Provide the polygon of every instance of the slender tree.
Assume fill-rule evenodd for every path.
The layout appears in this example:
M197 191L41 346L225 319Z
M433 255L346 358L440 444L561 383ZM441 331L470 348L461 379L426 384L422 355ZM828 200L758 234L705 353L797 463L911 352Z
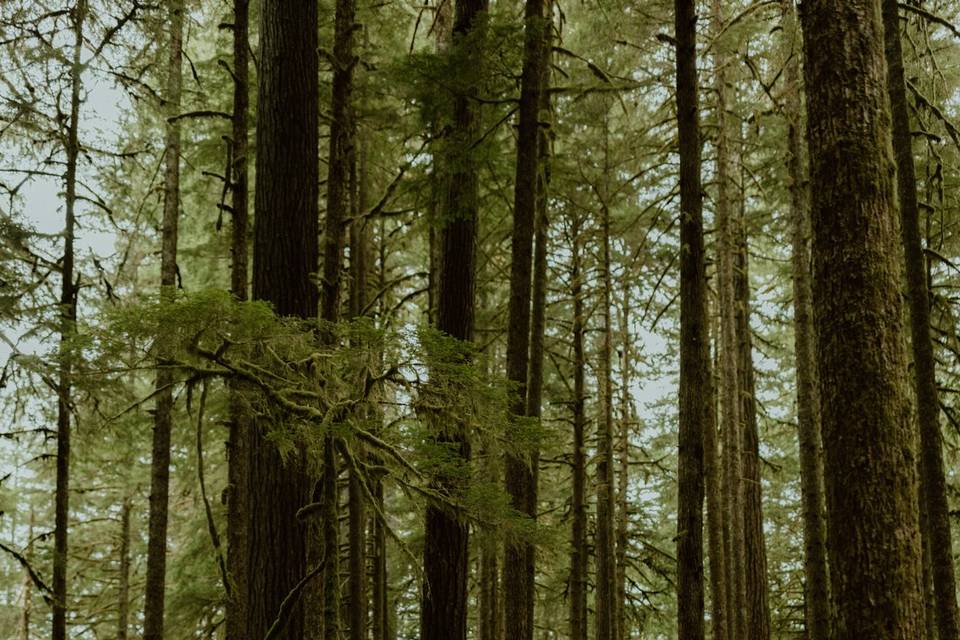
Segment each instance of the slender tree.
M118 581L118 598L117 613L118 617L117 632L117 640L127 640L128 636L130 596L129 592L130 582L130 560L132 499L128 496L124 499L121 509L121 525L119 554L120 558Z
M476 84L471 84L453 96L452 126L446 146L441 225L439 242L440 256L438 292L437 329L460 341L472 341L474 328L476 287L476 250L479 198L478 165L470 149L478 134L480 112L475 100L480 90ZM467 616L469 545L469 525L443 505L431 505L427 508L424 553L424 590L421 608L421 637L425 640L464 640L467 636ZM455 7L452 47L455 54L461 54L466 65L477 65L481 51L477 48L475 35L480 32L487 5L485 0L457 0ZM453 418L451 424L444 424L435 436L437 442L448 446L467 463L471 454L469 437L465 425ZM460 479L441 473L434 481L439 491L453 499L462 488Z
M616 577L614 528L615 508L613 443L614 437L612 359L612 330L611 291L613 284L610 251L610 218L606 200L601 203L601 257L602 287L601 301L603 318L600 370L602 378L598 381L602 414L598 423L597 472L596 559L596 640L611 640L615 639Z
M880 0L808 0L802 14L807 105L807 134L811 171L813 252L813 291L823 433L830 575L836 610L835 640L851 640L868 634L877 640L917 638L923 635L923 623L914 431L910 425L901 312L889 116Z
M706 308L706 283L700 166L700 145L696 57L696 12L693 0L675 0L675 15L677 102L680 168L680 299L680 354L677 561L678 640L700 640L704 638L703 510L704 494L704 434L709 416L710 368Z
M710 375L709 414L704 433L704 452L705 492L707 515L707 530L710 576L711 611L711 625L712 637L717 640L730 640L728 609L726 557L723 534L724 526L723 501L717 411L717 382L714 375ZM719 350L717 322L713 321L708 311L712 336L711 342L715 345L714 371L719 371Z
M742 418L741 440L744 534L745 621L748 638L752 640L769 640L771 633L767 570L767 557L763 523L762 484L760 465L755 376L753 361L749 267L749 256L745 218L745 195L743 188L746 178L746 167L741 153L741 191L739 217L735 226L736 240L734 297L736 302L737 349L740 396L740 414Z
M725 518L725 543L727 579L727 602L729 633L732 637L745 638L747 633L744 531L741 410L737 344L738 339L737 314L735 294L735 242L732 191L729 109L727 83L724 26L721 3L714 0L712 10L713 31L718 35L714 48L717 137L716 142L716 179L717 183L716 222L718 231L717 250L720 326L720 383L721 431L723 435L723 450Z
M897 169L897 190L899 198L901 240L903 247L911 325L911 341L920 438L920 475L921 497L924 501L926 525L923 529L924 536L929 539L930 562L936 603L936 622L940 640L956 640L960 631L957 608L955 572L949 508L944 468L942 436L940 428L940 403L936 377L936 363L930 329L930 302L924 253L920 235L918 204L911 129L904 74L898 2L883 0L883 13L888 89L892 118L892 137Z
M242 385L232 382L230 405L230 429L228 443L228 471L227 562L229 581L226 632L227 640L240 640L245 637L246 614L248 593L247 552L247 537L250 450L249 437L254 426L246 408L246 401L241 393ZM231 246L231 292L236 301L248 300L248 253L249 229L247 157L248 153L249 58L249 0L234 0L233 37L233 105L230 147L231 170L230 181L232 225Z
M313 277L318 265L318 111L317 6L314 0L291 3L267 0L260 7L260 47L257 102L257 139L252 298L272 303L277 314L308 319L317 317L318 293ZM282 601L306 573L305 535L297 520L297 511L310 500L311 480L299 455L290 456L285 465L279 451L268 439L269 425L260 419L250 434L249 499L247 507L247 583L246 638L263 638L278 616ZM301 640L305 635L302 603L294 605L278 638Z
M146 590L144 608L144 640L162 640L164 633L164 604L166 592L166 568L171 437L173 422L173 394L174 374L167 361L169 354L161 353L158 363L151 469L151 485L148 534ZM180 107L183 28L184 21L182 0L170 2L168 10L169 36L165 103L167 116L164 157L164 189L161 249L160 284L161 299L167 302L174 301L178 275L177 254L180 197L180 155L181 149L180 120L175 118Z
M520 94L511 258L509 311L509 328L507 342L507 378L515 387L515 397L511 409L514 416L525 416L529 364L532 256L539 169L539 116L545 56L544 43L547 26L545 14L546 0L526 0L524 16L525 32ZM505 620L507 637L517 640L531 640L533 635L535 552L530 541L507 540L504 569ZM506 457L506 486L514 508L532 519L536 518L537 491L536 482L537 455L525 456L508 451Z
M70 343L76 331L77 308L77 286L74 269L75 258L74 251L77 192L77 167L80 150L79 135L79 117L81 104L82 64L81 59L84 42L84 25L88 8L86 0L78 0L70 12L74 38L70 76L70 111L66 134L66 154L65 191L64 246L61 267L61 276L59 320L60 338L57 379L57 445L55 518L53 568L52 640L67 640L66 621L69 595L67 578L70 481L72 386L73 367L70 352Z
M354 155L353 124L353 72L356 62L354 55L355 5L354 0L337 0L335 5L334 40L331 61L333 72L327 181L326 186L326 210L324 232L324 254L321 287L320 318L331 324L339 319L340 311L345 222L349 214L351 159ZM324 438L321 501L323 505L321 512L324 568L323 573L323 637L328 640L339 640L340 630L339 513L338 466L334 436L328 433ZM323 331L325 341L333 340L326 327Z
M628 555L629 535L628 529L630 504L628 495L632 416L631 367L631 334L630 330L631 294L628 278L628 270L624 269L621 288L620 315L620 420L617 447L619 451L617 477L616 558L616 601L618 605L615 620L615 640L627 640L626 631L627 578L626 572Z
M827 640L830 635L830 597L826 545L825 501L815 338L813 323L813 297L811 280L809 191L803 165L803 137L802 133L800 47L796 10L792 0L783 0L781 4L781 19L783 23L786 89L784 95L784 111L788 127L786 165L789 178L792 272L799 451L801 478L801 505L804 527L805 623L809 640Z
M573 350L573 384L572 413L573 433L571 529L570 581L570 640L587 640L587 583L588 575L586 484L586 462L585 363L584 343L585 329L585 319L581 254L582 235L581 230L582 220L578 213L574 213L570 227L571 255L571 296L573 303L572 334Z

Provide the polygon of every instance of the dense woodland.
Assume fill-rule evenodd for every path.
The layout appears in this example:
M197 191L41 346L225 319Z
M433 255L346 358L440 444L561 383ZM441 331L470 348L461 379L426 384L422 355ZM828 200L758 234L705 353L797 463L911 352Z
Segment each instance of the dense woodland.
M440 640L960 640L954 535L960 512L960 4L948 0L683 0L385 0L1 0L0 16L0 637L13 639Z

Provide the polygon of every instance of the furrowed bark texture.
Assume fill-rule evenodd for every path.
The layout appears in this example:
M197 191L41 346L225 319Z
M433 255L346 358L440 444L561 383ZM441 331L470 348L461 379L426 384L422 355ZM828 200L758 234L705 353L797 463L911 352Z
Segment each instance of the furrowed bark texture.
M807 95L807 135L811 169L813 256L813 303L817 341L825 467L829 562L836 618L833 640L869 637L879 640L906 640L921 637L923 629L915 444L909 413L903 336L890 131L880 0L807 0L802 15Z
M308 319L317 317L318 292L312 277L318 265L318 112L317 8L314 0L293 3L265 0L261 5L259 86L257 100L257 145L252 298L271 302L277 315ZM297 511L310 500L312 483L300 454L294 452L285 462L267 436L270 426L260 421L250 435L248 526L247 638L262 638L278 614L281 602L306 573L305 531L296 519ZM303 604L296 604L279 638L299 640L305 636Z

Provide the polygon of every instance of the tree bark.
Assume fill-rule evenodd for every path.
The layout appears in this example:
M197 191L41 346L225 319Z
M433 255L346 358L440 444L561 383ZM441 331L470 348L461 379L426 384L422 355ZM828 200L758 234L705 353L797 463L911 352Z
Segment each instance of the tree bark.
M725 534L727 581L727 602L729 633L732 637L747 638L746 598L744 494L742 460L742 425L738 355L737 301L735 297L735 222L732 216L730 130L727 120L728 102L726 80L726 57L723 47L727 45L722 37L724 26L721 4L717 0L712 3L713 31L718 34L714 47L717 136L716 145L716 177L717 183L716 222L718 234L717 251L720 325L720 381L721 431L723 435L723 461L727 530Z
M629 477L631 409L630 376L632 366L630 348L631 344L630 323L630 289L626 270L623 274L620 327L622 352L620 366L620 427L618 435L618 444L619 454L617 480L616 557L616 599L617 607L614 627L616 640L627 640L626 631L627 580L626 579L629 513L629 502L628 495Z
M752 336L750 322L750 289L747 235L745 224L745 194L741 191L739 220L736 225L737 238L734 292L736 302L738 347L738 363L742 426L742 449L744 537L745 619L748 640L770 640L771 630L768 589L766 546L763 527L762 493L754 368L752 356ZM741 175L741 190L746 176ZM746 172L741 158L742 174Z
M119 552L120 560L118 582L118 615L117 640L127 640L128 636L129 612L130 549L131 535L131 522L132 500L128 495L124 500L121 510L121 544Z
M814 302L824 447L829 562L837 616L833 640L851 640L868 636L877 640L904 640L922 637L923 623L914 436L908 412L905 348L903 344L893 178L880 0L807 0L802 17L807 95L807 137L811 160Z
M227 448L228 452L227 559L229 582L225 632L227 640L244 640L248 591L247 535L250 451L249 438L254 426L241 393L242 385L232 381L230 388L230 422ZM234 0L233 41L233 110L232 119L230 183L232 216L231 255L231 292L236 301L246 301L248 297L248 241L249 229L247 160L248 148L249 65L248 60L249 34L249 0Z
M330 130L326 192L326 212L324 230L324 253L320 318L328 324L339 320L345 222L349 214L349 175L351 160L354 152L352 103L354 58L355 0L337 0L335 5L334 41L331 62L333 69ZM339 640L341 623L340 612L341 608L339 546L339 515L337 481L339 473L334 436L324 435L322 485L321 500L323 504L321 515L324 566L323 575L323 637L327 640ZM328 325L322 329L323 341L330 343L334 338Z
M612 282L610 248L610 230L609 211L605 202L601 204L602 246L602 288L603 332L600 368L602 378L598 383L603 413L598 426L597 469L596 564L596 640L615 640L616 576L614 526L615 512L613 443L614 435L613 415L612 340L611 295Z
M803 151L801 99L800 36L793 0L782 0L781 5L783 31L785 35L786 77L787 87L784 94L784 113L787 120L788 130L786 166L789 178L792 255L792 269L799 452L801 477L801 506L804 526L805 624L809 640L829 640L831 624L830 593L827 561L824 480L816 353L816 337L814 331L811 273L809 192L803 164Z
M66 640L67 635L68 587L67 569L68 565L69 501L70 486L72 363L69 344L76 331L77 286L74 280L75 207L77 199L77 163L80 150L79 137L79 118L82 77L81 55L83 46L83 31L87 10L87 0L78 0L71 13L74 36L70 76L71 90L71 108L67 132L66 149L64 247L61 268L61 279L59 319L60 339L58 359L57 402L57 444L55 518L53 567L52 640Z
M349 584L350 604L349 608L350 640L363 640L367 639L368 604L367 600L366 519L365 496L363 486L364 479L359 468L351 465L348 474L349 548ZM351 187L351 215L353 219L350 229L350 317L355 318L362 317L366 306L368 237L365 222L359 215L367 209L365 181L365 145L359 144L351 159L350 175ZM353 454L362 460L364 454L361 442L356 442ZM354 122L354 139L358 140L356 126ZM369 411L369 407L362 407L361 412Z
M896 0L883 0L883 16L888 89L892 118L892 137L897 169L897 190L899 195L901 240L903 247L911 325L911 342L914 365L920 440L920 475L921 499L925 501L930 558L936 603L937 628L940 640L956 640L960 631L957 609L955 572L948 499L944 469L939 397L936 379L936 363L930 331L930 300L926 276L927 272L919 225L919 212L911 130L905 83L899 19L899 6Z
M474 328L476 287L476 255L478 212L478 166L470 151L480 123L480 111L474 99L480 87L472 86L453 97L452 129L446 146L441 225L439 242L440 256L438 290L437 329L459 341L472 341ZM421 639L426 640L465 640L467 636L467 618L469 543L469 524L447 508L432 504L427 507L424 555L425 582L421 610ZM457 0L455 8L452 45L455 52L464 52L466 64L479 64L478 52L467 49L467 38L479 31L487 5L485 0ZM454 418L449 418L451 424L442 426L433 436L437 442L448 446L468 465L471 454L470 439L464 424ZM432 480L439 492L455 500L462 491L462 478L442 473Z
M545 0L526 0L524 22L524 49L520 93L511 257L509 316L509 328L507 342L507 378L515 387L511 410L514 416L525 416L529 360L532 254L539 168L539 116L545 55L544 44L547 25L545 14ZM507 539L504 566L505 635L513 640L533 640L535 552L531 542ZM537 454L524 458L508 451L506 457L506 486L513 508L535 520L537 500L536 474Z
M728 609L726 556L724 542L724 519L721 474L722 470L718 447L719 443L717 412L717 382L712 374L710 378L709 403L710 409L704 432L704 459L708 546L710 574L711 612L711 628L713 640L730 640ZM715 370L719 371L719 347L717 323L711 319L712 342L716 345Z
M571 295L573 302L572 335L573 347L573 374L574 396L572 400L573 426L573 479L570 572L570 640L587 640L587 573L588 567L587 536L587 517L585 492L586 482L586 457L585 368L584 339L585 332L582 269L580 252L581 246L581 218L575 212L570 231L571 245Z
M710 370L706 310L706 284L702 209L700 145L696 57L696 22L695 3L691 0L675 0L675 20L677 87L677 108L680 164L680 240L681 244L680 269L680 358L677 553L678 640L703 640L704 631L703 503L704 499L704 435L709 415Z
M261 5L259 86L257 100L257 144L252 298L272 303L277 314L308 319L316 317L319 296L312 277L318 265L318 110L317 8L315 0L304 0L294 3L267 0ZM282 601L306 573L305 534L296 517L297 511L311 499L311 483L301 455L292 455L286 464L267 437L269 426L260 421L251 433L249 465L247 625L245 638L262 638L276 618ZM296 604L279 638L299 640L305 636L303 604Z
M160 350L155 388L157 392L154 418L148 534L146 590L144 609L144 640L162 640L164 633L164 613L168 512L170 446L173 416L173 371L166 367L168 354ZM161 300L170 304L174 301L177 282L177 253L180 186L180 125L178 119L166 123L164 162L164 199L161 243L160 290ZM167 77L165 96L165 112L168 117L177 115L180 107L183 26L183 3L176 0L169 4L169 34Z

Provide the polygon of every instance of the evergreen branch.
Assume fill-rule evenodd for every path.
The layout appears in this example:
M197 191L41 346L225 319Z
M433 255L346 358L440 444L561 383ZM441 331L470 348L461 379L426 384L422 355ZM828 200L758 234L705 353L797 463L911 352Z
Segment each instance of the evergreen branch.
M230 120L233 118L232 114L220 111L210 110L199 110L197 111L187 112L172 116L167 118L167 122L171 124L183 119L194 118L209 118L207 117L220 118Z
M47 586L39 575L33 568L28 559L12 548L0 542L0 550L4 551L11 555L27 572L29 577L33 583L41 593L44 600L48 605L53 606L55 599L53 591Z
M955 36L960 38L960 29L944 18L918 6L902 2L897 5L901 9L915 14L930 22L937 24L946 28Z
M949 119L943 111L921 92L915 84L908 79L905 80L906 85L919 103L926 107L943 123L955 145L960 149L960 131Z
M196 435L196 443L198 474L198 479L207 522L208 531L217 557L217 562L228 599L232 597L231 589L219 535L214 519L206 488L204 470L203 447L202 431L208 387L205 378L201 383L201 391L198 409Z

